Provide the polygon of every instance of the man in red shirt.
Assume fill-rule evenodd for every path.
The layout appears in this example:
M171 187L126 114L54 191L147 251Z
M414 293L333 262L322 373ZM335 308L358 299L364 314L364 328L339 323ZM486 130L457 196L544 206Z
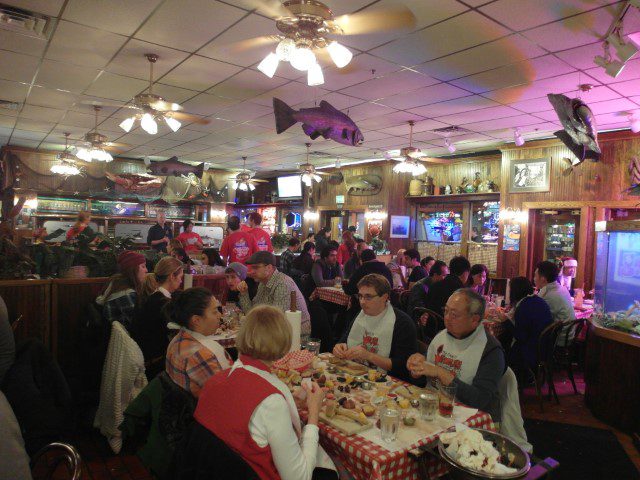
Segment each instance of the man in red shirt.
M201 238L199 234L193 232L193 222L188 219L183 222L183 231L177 238L183 245L186 252L190 253L196 252L203 249L203 243Z
M257 247L258 251L267 251L273 253L273 249L269 233L260 226L262 221L262 216L256 212L251 212L248 217L248 223L250 228L249 232L255 240Z
M224 240L221 247L220 252L221 257L229 263L236 262L244 264L252 254L258 251L254 237L250 233L240 231L240 219L236 216L230 216L228 220L228 226L229 234Z

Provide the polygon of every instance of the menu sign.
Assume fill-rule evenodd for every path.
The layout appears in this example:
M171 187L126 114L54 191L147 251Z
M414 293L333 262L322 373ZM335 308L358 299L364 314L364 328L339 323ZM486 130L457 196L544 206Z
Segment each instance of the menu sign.
M144 217L145 214L144 205L130 202L106 201L101 201L93 200L91 206L91 212L96 215L115 216L135 216Z
M156 217L158 210L164 211L167 218L170 219L193 219L194 215L194 207L189 205L183 206L175 205L167 206L167 207L155 205L148 205L147 217Z
M39 196L37 210L40 213L75 213L86 210L88 205L87 200L77 199L56 198L42 197Z

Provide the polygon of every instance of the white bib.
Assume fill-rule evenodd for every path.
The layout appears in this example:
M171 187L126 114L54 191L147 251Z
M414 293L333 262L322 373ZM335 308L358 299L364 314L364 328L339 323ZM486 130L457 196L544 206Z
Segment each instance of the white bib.
M389 358L396 317L392 306L389 301L386 307L381 314L374 316L370 316L361 311L354 321L347 340L347 345L349 348L360 345L369 351L386 358Z
M484 350L487 342L487 338L484 326L481 323L471 335L463 339L458 339L447 333L446 329L439 332L430 344L427 355L427 360L443 368L452 373L461 381L468 384L472 383L475 376Z

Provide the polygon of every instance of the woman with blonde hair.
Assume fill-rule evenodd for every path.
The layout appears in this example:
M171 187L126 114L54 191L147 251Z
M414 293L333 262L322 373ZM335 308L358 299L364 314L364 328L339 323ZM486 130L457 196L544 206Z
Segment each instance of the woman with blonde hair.
M169 343L168 338L167 318L163 310L170 301L173 293L181 287L183 276L183 263L170 256L161 258L156 265L153 273L148 274L146 278L139 310L134 321L132 335L142 350L146 366L146 373L149 380L164 369L166 351Z
M308 480L312 478L337 478L333 463L318 443L318 417L324 394L316 382L305 383L302 388L306 398L308 417L307 425L302 428L295 402L287 386L269 371L272 363L286 354L290 350L292 336L291 329L281 310L270 305L259 305L250 311L241 327L236 340L239 358L230 369L218 374L208 381L201 393L194 417L201 435L217 438L242 458L261 479L285 479ZM207 458L199 458L196 463L207 463Z
M91 218L90 212L84 211L78 212L78 217L73 227L68 230L66 234L66 240L69 241L75 240L79 234L86 230L90 222ZM86 233L92 232L90 228Z

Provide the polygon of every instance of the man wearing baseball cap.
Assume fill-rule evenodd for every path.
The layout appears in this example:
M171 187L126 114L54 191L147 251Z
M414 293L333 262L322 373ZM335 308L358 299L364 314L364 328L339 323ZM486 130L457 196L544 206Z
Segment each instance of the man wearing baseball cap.
M246 262L248 268L247 275L258 283L258 290L252 301L249 296L247 283L243 281L236 287L240 294L239 300L241 308L246 314L252 307L262 304L266 304L278 307L285 311L290 310L291 295L292 291L296 293L296 301L297 307L302 313L302 319L301 334L310 334L311 329L310 322L310 317L305 300L293 279L276 269L276 258L270 251L260 251L253 254Z

